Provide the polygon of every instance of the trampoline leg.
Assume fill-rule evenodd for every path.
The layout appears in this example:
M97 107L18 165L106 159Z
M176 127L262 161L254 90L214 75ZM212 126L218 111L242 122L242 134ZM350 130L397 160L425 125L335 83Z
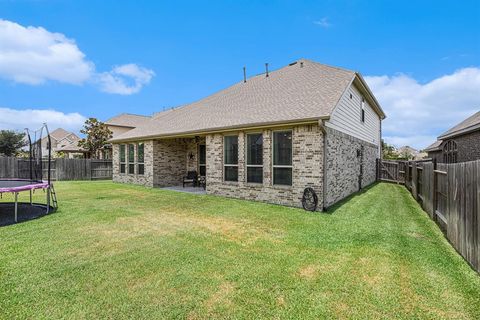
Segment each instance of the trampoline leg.
M47 193L47 199L46 204L47 202L47 208L46 212L47 214L49 213L50 205L50 187L48 187L47 190L46 195Z
M15 206L14 210L15 218L14 216L15 222L17 222L17 218L18 202L18 193L15 193Z
M32 205L32 190L30 190L30 205Z

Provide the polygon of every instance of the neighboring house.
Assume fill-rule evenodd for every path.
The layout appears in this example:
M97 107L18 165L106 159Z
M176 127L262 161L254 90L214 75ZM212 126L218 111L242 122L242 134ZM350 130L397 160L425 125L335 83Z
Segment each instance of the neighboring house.
M51 149L52 153L60 151L58 150L80 139L76 134L68 131L62 128L58 128L51 132L50 131ZM42 138L42 155L47 157L49 149L48 139L46 136Z
M437 141L423 150L428 153L428 157L434 159L440 163L451 163L471 161L480 159L480 111L479 111L439 136Z
M396 150L399 156L402 158L410 160L421 160L427 157L427 153L419 151L416 149L412 147L408 146L402 146Z
M206 177L206 193L299 207L305 187L312 187L318 196L320 210L333 204L375 181L376 177L376 159L380 157L381 121L386 117L377 101L359 73L306 60L300 60L276 71L252 77L194 103L166 112L159 113L139 126L112 139L113 147L113 181L150 186L180 186L187 171L195 170Z

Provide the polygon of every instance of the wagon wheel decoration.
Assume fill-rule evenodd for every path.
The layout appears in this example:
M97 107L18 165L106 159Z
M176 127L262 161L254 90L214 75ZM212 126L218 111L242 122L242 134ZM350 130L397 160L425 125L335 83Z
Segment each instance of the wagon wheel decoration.
M318 203L318 198L315 192L312 188L308 187L304 189L304 191L302 199L302 205L305 210L310 211L314 211L317 209Z

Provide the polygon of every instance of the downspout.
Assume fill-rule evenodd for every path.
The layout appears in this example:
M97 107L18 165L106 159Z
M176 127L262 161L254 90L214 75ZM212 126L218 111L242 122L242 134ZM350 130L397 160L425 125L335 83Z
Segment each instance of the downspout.
M322 175L323 179L322 190L322 210L324 213L327 209L325 204L326 204L327 182L327 176L326 172L327 172L326 168L327 162L327 141L326 137L327 133L325 125L325 120L321 119L320 118L319 123L320 129L322 133L323 145L323 170Z

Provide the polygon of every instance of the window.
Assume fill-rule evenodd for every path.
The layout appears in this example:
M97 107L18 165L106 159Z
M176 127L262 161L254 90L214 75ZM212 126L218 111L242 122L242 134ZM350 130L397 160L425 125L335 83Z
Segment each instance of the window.
M247 159L246 163L247 169L247 182L256 183L263 183L263 138L262 134L247 134Z
M200 176L206 176L206 146L204 145L199 145L199 161L198 166L199 164L199 170Z
M457 145L455 141L451 140L450 140L446 142L443 148L443 152L444 160L445 163L456 163L457 161Z
M238 181L238 136L225 136L224 139L224 181Z
M135 145L133 144L128 144L128 174L134 174L135 165L134 160L135 162Z
M361 107L361 121L364 122L365 122L365 102L364 98L362 98Z
M142 175L144 174L144 143L139 143L137 146L137 174Z
M292 185L292 131L283 131L279 132L273 132L273 185Z
M125 153L126 149L126 146L122 144L123 145L120 145L119 151L120 173L125 173L126 171L126 157Z

